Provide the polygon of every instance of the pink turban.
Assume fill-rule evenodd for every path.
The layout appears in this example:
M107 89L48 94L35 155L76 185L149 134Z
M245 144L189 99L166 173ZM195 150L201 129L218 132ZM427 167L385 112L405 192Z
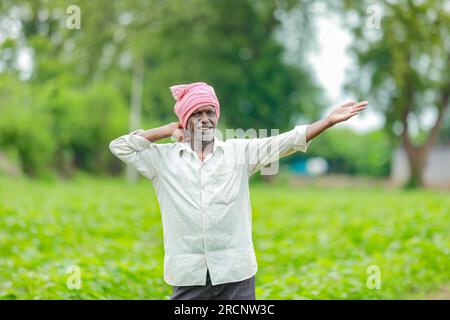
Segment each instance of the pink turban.
M220 115L220 104L213 88L204 82L195 82L195 83L176 85L170 87L171 92L176 102L174 107L174 111L176 114L182 127L186 129L187 122L191 114L196 110L201 107L209 105L213 106L215 110L218 119Z

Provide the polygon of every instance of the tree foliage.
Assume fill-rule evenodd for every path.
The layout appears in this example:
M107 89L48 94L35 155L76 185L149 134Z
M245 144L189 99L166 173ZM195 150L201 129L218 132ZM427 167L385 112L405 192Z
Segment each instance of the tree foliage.
M445 1L436 1L430 0L420 1L400 0L374 4L370 1L344 1L341 9L355 38L351 49L357 60L348 87L362 96L368 97L372 102L385 116L385 127L392 140L398 141L405 149L408 156L411 175L409 186L420 186L424 184L422 174L430 148L435 143L449 108L450 86L450 9ZM423 116L427 111L435 116L431 128L422 123ZM381 14L379 28L369 20L377 13ZM414 136L414 126L419 130Z

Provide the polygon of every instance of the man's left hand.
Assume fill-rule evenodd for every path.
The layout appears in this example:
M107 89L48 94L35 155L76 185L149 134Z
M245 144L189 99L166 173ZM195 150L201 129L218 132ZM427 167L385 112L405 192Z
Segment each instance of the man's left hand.
M343 104L333 109L329 115L327 117L331 124L334 125L340 122L345 121L354 116L358 114L363 110L364 110L368 103L368 101L364 101L357 103L354 101L350 101L348 102Z

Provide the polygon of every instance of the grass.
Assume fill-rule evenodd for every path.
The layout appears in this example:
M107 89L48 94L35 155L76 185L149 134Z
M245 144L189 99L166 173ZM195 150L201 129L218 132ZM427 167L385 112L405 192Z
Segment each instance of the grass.
M394 299L425 298L450 282L450 197L445 192L385 190L378 188L328 188L310 187L296 188L278 184L272 185L255 184L251 186L253 214L253 237L259 268L256 278L256 299ZM161 219L157 202L150 182L144 180L135 185L129 185L122 180L85 178L70 182L39 182L22 179L15 180L2 178L0 182L0 299L168 299L172 287L163 281L163 245ZM377 265L381 272L381 286L379 290L367 288L367 267ZM69 289L66 285L72 274L66 272L71 265L79 266L81 274L81 289Z

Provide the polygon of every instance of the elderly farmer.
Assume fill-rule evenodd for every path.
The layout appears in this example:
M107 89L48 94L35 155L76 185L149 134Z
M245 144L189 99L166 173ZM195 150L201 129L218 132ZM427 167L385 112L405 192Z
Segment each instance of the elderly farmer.
M110 150L121 160L134 167L143 175L152 180L160 206L164 233L164 280L173 287L172 299L255 299L255 275L257 271L257 263L252 240L252 223L248 181L250 176L268 164L297 151L306 152L311 140L328 128L357 114L366 107L367 101L358 103L350 102L337 107L325 118L308 125L297 125L293 130L268 138L218 140L214 132L220 116L220 105L213 88L204 82L171 86L172 94L176 101L174 109L179 121L145 131L140 129L113 140L110 144ZM173 143L155 144L159 139L173 136L178 141ZM268 145L277 146L270 152L266 152Z

